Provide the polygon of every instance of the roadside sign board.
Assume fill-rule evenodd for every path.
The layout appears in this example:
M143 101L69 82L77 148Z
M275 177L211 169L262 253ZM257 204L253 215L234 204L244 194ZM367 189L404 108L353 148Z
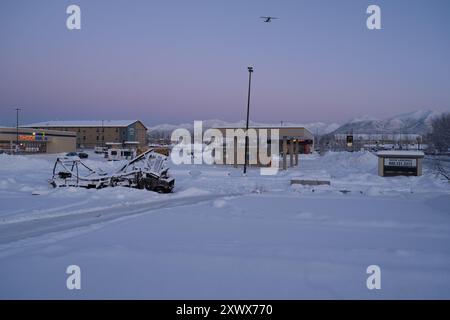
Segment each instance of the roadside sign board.
M377 152L378 160L378 172L380 176L422 176L422 162L424 157L424 153L420 151L404 150L385 150Z
M384 161L384 165L387 167L402 167L413 168L417 167L417 160L415 159L395 158L385 158Z

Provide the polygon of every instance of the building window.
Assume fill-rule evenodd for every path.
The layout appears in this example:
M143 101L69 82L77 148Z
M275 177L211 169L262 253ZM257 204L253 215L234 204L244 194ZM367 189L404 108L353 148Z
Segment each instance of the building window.
M87 140L86 139L86 136L83 136L83 141Z
M96 136L97 142L99 140L99 136L98 135Z

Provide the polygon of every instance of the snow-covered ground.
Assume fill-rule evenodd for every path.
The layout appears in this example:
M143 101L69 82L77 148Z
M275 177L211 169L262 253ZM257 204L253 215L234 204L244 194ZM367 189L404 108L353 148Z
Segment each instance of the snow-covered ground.
M171 171L177 182L173 194L162 194L126 188L108 188L100 190L68 188L51 189L48 183L56 155L15 156L0 155L0 298L103 298L204 299L215 298L238 299L361 298L365 299L394 298L450 298L450 184L434 173L426 162L423 177L398 177L384 178L377 176L377 158L369 152L350 153L341 152L301 156L300 166L274 176L261 176L258 169L252 168L247 176L242 176L241 170L226 166L172 166ZM75 264L81 267L82 290L67 290L66 285L66 267ZM370 264L381 267L381 290L368 290L366 269ZM290 186L290 180L299 177L310 179L330 179L331 186ZM120 163L107 161L90 153L89 165L109 170L119 167Z

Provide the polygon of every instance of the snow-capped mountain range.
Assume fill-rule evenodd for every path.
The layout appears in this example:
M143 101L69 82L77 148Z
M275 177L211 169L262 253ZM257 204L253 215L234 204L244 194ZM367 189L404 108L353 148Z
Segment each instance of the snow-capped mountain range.
M369 116L365 116L353 119L342 125L335 123L328 124L323 122L305 123L294 123L290 122L276 123L259 123L250 121L250 126L282 125L285 126L302 126L306 128L315 135L319 135L345 133L362 133L366 134L381 133L410 133L423 135L430 131L431 127L431 121L438 116L442 114L442 112L427 110L422 110L398 115L385 119L379 119ZM149 136L153 138L170 138L172 131L178 128L184 128L193 131L193 122L175 125L173 124L163 124L154 126L150 126L150 131ZM245 126L245 121L231 122L215 119L203 121L203 129L228 126L233 127L240 127Z
M360 118L356 118L341 126L332 133L352 133L350 132L367 134L380 133L404 133L419 134L423 135L429 132L431 128L431 123L433 119L442 114L442 112L427 110L422 110L398 115L385 119L378 119L367 116Z
M193 122L190 123L186 123L174 125L172 124L163 124L149 127L150 129L149 136L153 138L170 138L172 131L179 128L184 128L193 131ZM303 124L287 122L283 122L282 126L294 126L305 127L313 133L321 135L330 133L334 131L339 128L339 124L336 123L328 124L322 122L318 122ZM236 122L227 122L222 120L216 119L209 120L203 120L203 130L210 128L223 127L227 126L232 127L245 127L245 121L243 120ZM250 126L264 126L281 125L281 123L259 123L250 121Z

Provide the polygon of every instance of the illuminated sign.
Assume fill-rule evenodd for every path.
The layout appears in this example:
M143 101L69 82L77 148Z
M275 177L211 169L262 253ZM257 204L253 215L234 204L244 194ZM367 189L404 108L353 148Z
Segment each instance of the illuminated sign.
M45 133L42 133L42 135L35 135L34 138L35 136L35 141L47 141L48 139L45 135Z
M28 142L39 141L48 141L48 139L45 135L45 133L40 133L36 134L34 131L32 135L19 135L19 140L22 141Z
M35 141L35 136L23 135L19 135L19 140L22 141Z

